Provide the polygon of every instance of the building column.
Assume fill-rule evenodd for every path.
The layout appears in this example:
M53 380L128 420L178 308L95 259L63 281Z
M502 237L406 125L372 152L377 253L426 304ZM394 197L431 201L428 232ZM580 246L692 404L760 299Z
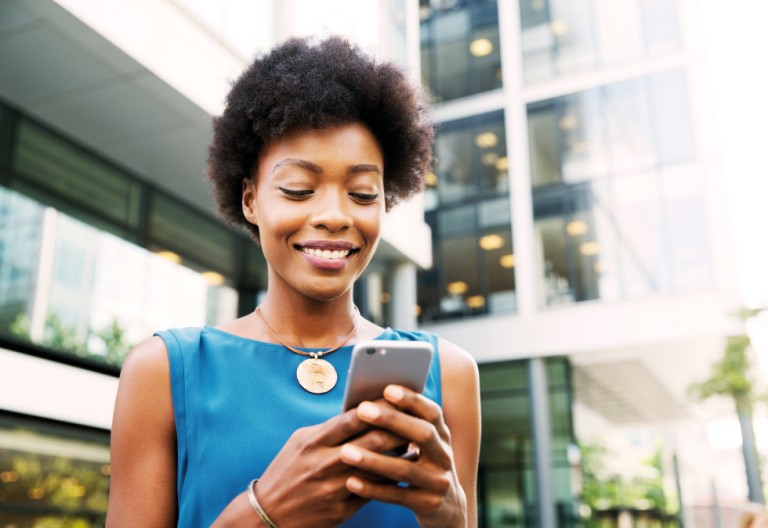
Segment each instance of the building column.
M393 265L388 278L389 286L389 302L387 306L388 320L391 327L403 330L417 330L417 317L415 311L417 303L417 266L411 262L404 262Z
M535 478L536 476L538 527L547 528L556 526L556 509L553 491L554 485L552 470L552 443L551 422L549 410L549 397L545 358L538 358L529 359L528 370L528 376L531 405L531 418L533 442Z

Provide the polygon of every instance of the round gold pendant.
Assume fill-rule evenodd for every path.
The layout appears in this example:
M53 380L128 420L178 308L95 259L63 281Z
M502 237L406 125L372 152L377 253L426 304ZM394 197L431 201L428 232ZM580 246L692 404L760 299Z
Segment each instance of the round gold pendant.
M312 358L303 361L298 367L296 373L299 384L310 393L321 394L328 392L334 387L337 381L337 373L334 367L328 361L321 359Z

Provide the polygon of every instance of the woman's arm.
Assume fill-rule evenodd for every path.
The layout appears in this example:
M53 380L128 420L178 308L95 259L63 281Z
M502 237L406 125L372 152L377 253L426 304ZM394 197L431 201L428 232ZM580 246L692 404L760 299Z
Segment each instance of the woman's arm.
M160 528L175 527L177 514L176 493L176 447L174 419L171 395L168 358L164 342L157 336L138 344L128 355L122 369L114 412L111 439L111 476L107 528L135 527Z
M477 477L481 432L479 374L475 360L465 351L449 341L441 339L439 345L440 349L443 404L444 419L451 433L451 441L458 478L466 495L469 527L473 528L477 527Z

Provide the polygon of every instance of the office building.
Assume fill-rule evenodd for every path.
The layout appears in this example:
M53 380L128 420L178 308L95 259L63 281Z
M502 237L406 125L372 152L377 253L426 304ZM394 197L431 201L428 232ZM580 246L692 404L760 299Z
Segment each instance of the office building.
M712 468L701 413L684 391L690 382L706 377L711 362L720 356L728 333L741 331L732 313L739 307L739 286L725 201L725 170L720 164L701 22L703 7L696 2L531 0L507 1L421 0L421 70L432 92L441 131L436 144L437 163L425 199L426 218L432 229L434 267L419 273L419 324L469 349L480 362L483 411L483 442L480 471L481 526L570 526L578 516L618 516L618 506L660 519L677 511L678 487L689 519L702 496L708 496L714 473L726 476L720 490L732 497L743 490L742 466ZM591 446L624 456L625 474L655 472L666 490L659 501L640 496L635 504L602 504L606 512L591 511L580 501L584 458ZM631 457L650 457L656 453L659 462L650 469Z

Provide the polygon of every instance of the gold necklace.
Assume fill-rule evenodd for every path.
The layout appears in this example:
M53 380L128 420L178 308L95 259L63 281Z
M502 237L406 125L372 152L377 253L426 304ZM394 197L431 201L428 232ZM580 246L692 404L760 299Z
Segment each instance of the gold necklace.
M331 390L336 384L338 377L337 373L332 364L321 358L341 348L356 332L359 321L359 312L356 307L353 327L341 343L331 348L316 352L307 352L287 344L279 338L275 332L265 322L261 313L261 305L254 310L257 320L273 340L294 353L309 357L310 358L299 364L296 374L298 381L302 388L313 394L322 394Z

